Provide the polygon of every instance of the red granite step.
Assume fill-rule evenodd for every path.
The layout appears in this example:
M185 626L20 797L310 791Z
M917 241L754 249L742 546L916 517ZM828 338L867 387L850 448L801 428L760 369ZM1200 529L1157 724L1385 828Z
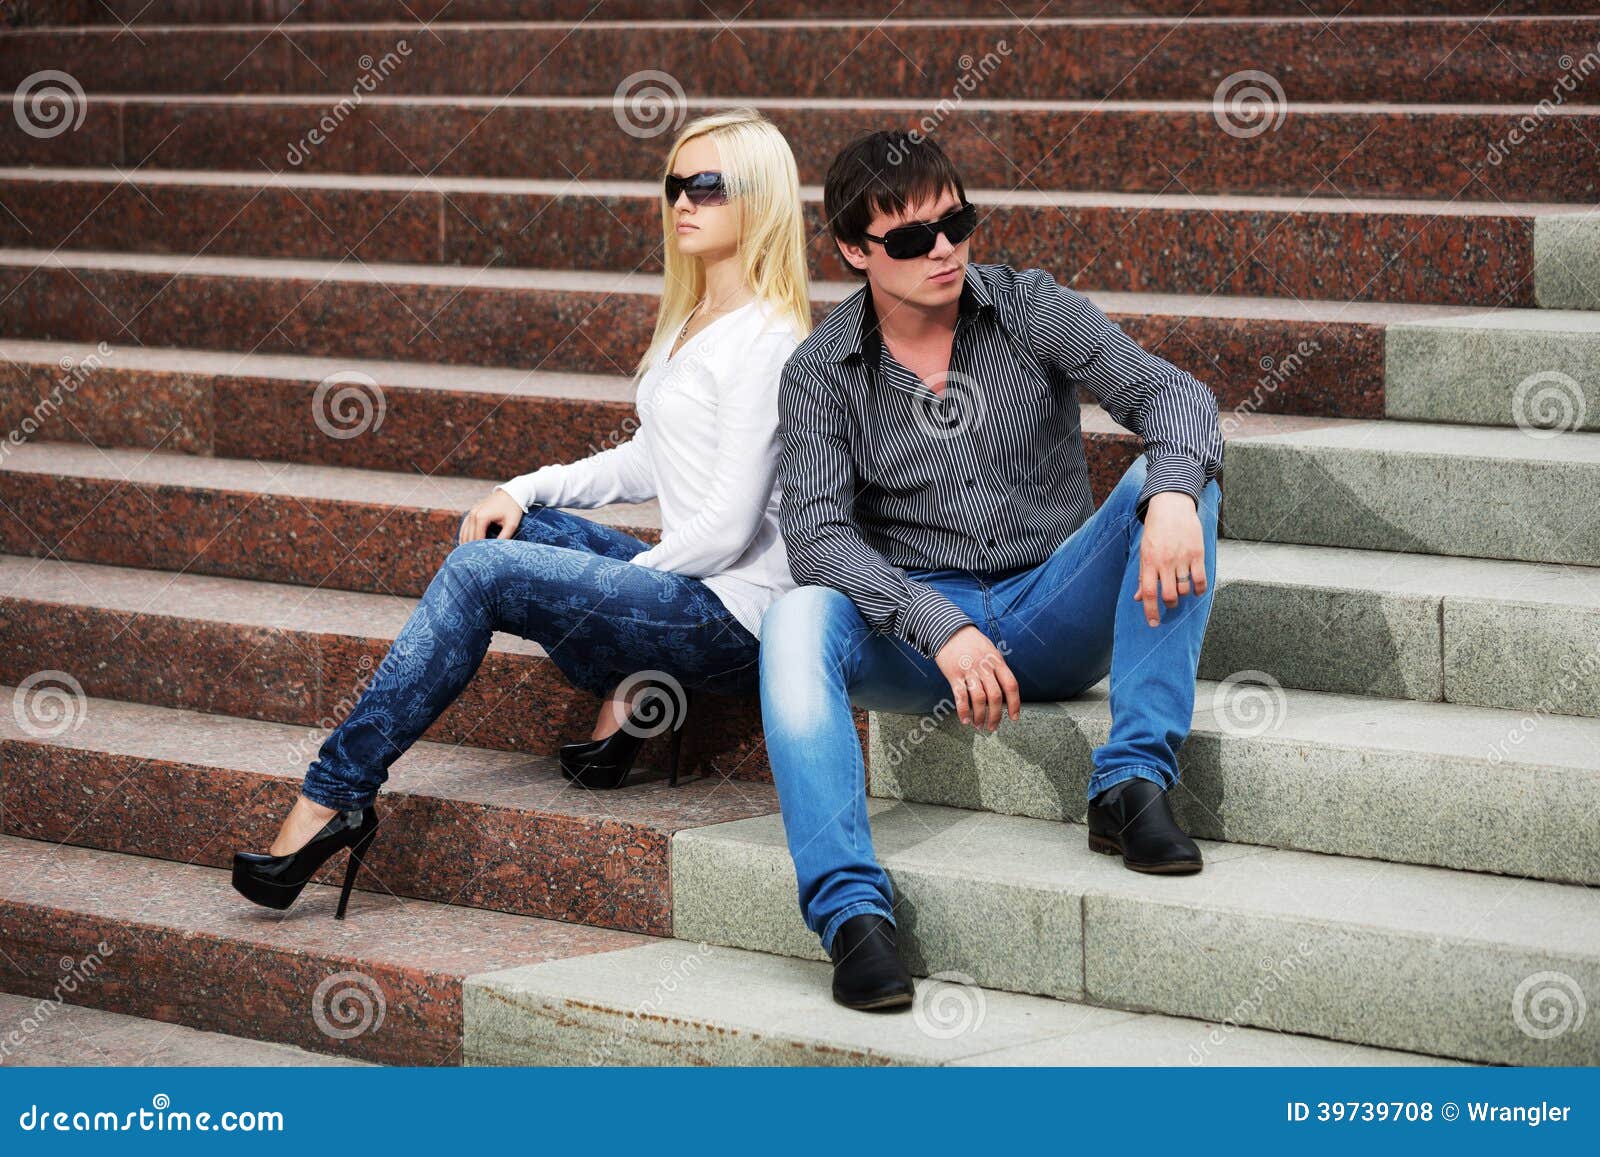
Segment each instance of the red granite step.
M20 1043L8 1042L7 1064L34 1067L143 1067L167 1069L175 1067L368 1067L369 1062L311 1052L297 1047L204 1031L170 1023L41 998L0 993L0 1022L21 1026Z
M1015 101L970 98L935 126L970 186L1132 192L1239 193L1587 203L1600 198L1600 107L1570 103L1432 104L1276 102L1268 120L1241 120L1211 102ZM12 117L0 127L0 163L176 168L645 180L655 180L665 144L636 125L623 129L609 83L605 94L580 97L365 96L359 103L332 97L93 95L76 130L42 138ZM820 183L835 152L853 135L883 127L928 128L928 100L772 98L758 101L794 149L802 181ZM686 116L721 108L740 97L690 97L679 106Z
M85 343L0 340L0 426L44 438L210 456L362 467L378 470L502 480L549 462L574 461L632 437L638 426L631 379L615 376L516 370L504 368L122 346L108 355ZM449 507L475 501L490 483L440 493ZM642 510L627 517L641 533L655 527L655 514ZM0 465L13 451L0 445Z
M920 97L930 101L972 94L991 100L1075 100L1212 101L1226 75L1254 70L1274 78L1287 101L1479 103L1490 93L1496 101L1531 103L1553 96L1562 58L1580 59L1600 38L1596 17L1386 17L1279 15L1217 21L1183 15L1137 19L1065 19L1053 5L1040 14L1024 7L991 21L952 22L902 17L787 21L739 19L736 35L699 13L683 21L582 19L575 23L458 24L418 25L253 26L148 28L133 39L118 26L31 30L0 39L0 87L13 91L47 59L93 93L348 93L359 78L370 77L384 95L580 96L612 91L647 64L694 97ZM1463 51L1466 38L1487 40L1494 51Z
M17 685L42 672L64 675L88 696L277 722L326 731L349 711L416 603L408 598L119 567L0 555L0 682ZM477 675L426 735L432 741L543 755L587 737L598 709L596 698L574 689L537 644L498 633ZM687 721L683 755L689 768L705 776L769 779L756 701L702 695ZM658 742L646 746L640 766L658 766L666 745Z
M31 996L62 994L72 1003L377 1062L411 1065L461 1064L463 979L507 967L649 944L649 937L504 913L364 893L352 899L347 920L332 919L336 890L314 884L286 914L255 907L234 893L225 870L0 836L0 991Z
M39 248L443 264L585 270L660 271L659 193L652 183L285 174L57 168L0 170L0 243ZM1538 217L1585 212L1581 206L1471 201L1394 201L1166 194L1076 193L971 188L967 194L983 210L983 227L972 248L975 259L1049 268L1078 290L1254 294L1328 299L1534 307L1534 229ZM820 280L848 276L823 227L820 190L809 185L804 192L811 273Z
M462 513L490 492L491 481L105 448L85 444L40 442L11 447L0 464L0 551L398 595L419 596L455 543ZM586 510L583 516L653 542L659 538L659 509L651 502Z
M0 337L311 355L323 357L388 359L629 375L654 326L661 278L647 274L592 273L124 254L44 252L0 249ZM1212 387L1224 407L1270 404L1278 412L1372 418L1383 414L1383 334L1389 323L1459 316L1467 307L1268 298L1095 292L1093 299L1139 343L1191 371ZM811 286L815 317L820 318L855 285L822 281Z
M406 0L403 13L408 21L470 22L515 20L680 19L721 23L759 19L847 17L877 20L895 17L1015 19L1034 10L1018 8L1014 0ZM165 23L254 22L304 24L315 22L368 22L395 18L396 0L41 0L30 6L40 23L128 23L141 29ZM1294 18L1348 14L1437 14L1592 13L1594 0L1050 0L1050 16L1208 16L1275 15Z
M712 777L669 788L663 776L636 773L624 790L591 791L569 785L551 759L424 741L395 763L378 803L382 825L357 886L370 891L665 936L671 933L670 841L676 830L776 812L778 804L771 786ZM67 699L66 715L47 718L30 710L25 695L18 711L0 712L0 758L8 769L0 788L0 833L225 868L237 849L265 850L292 801L326 730L84 697ZM316 877L322 883L341 882L345 857L338 857ZM0 687L0 699L17 704L15 688Z
M329 466L239 460L74 443L38 442L9 446L0 460L0 550L14 554L297 584L318 588L419 597L455 543L462 512L490 490L490 482ZM1140 450L1139 440L1092 405L1081 412L1093 493L1103 498ZM653 542L659 539L659 511L653 502L580 511L583 516ZM1229 424L1230 437L1279 427L1272 415L1247 415Z
M296 520L318 513L317 542L325 525L361 535L377 521L389 535L409 525L426 559L415 559L404 542L384 557L420 583L450 540L459 510L476 501L492 484L544 462L573 460L632 435L637 423L624 380L585 375L521 374L516 371L128 347L77 377L96 351L80 343L0 341L0 362L12 371L0 379L0 425L50 444L0 443L0 492L31 530L11 529L19 553L40 553L71 523L58 505L62 493L82 495L78 509L104 501L118 502L131 526L150 518L132 492L142 493L150 507L179 502L192 527L199 507L218 529L234 513L256 528L271 524L283 509ZM1097 495L1106 494L1137 451L1137 441L1084 397L1083 424L1092 484ZM317 384L360 366L371 414L384 417L351 438L328 432L355 428L366 413L352 400L346 428L317 422L331 407L315 403ZM619 505L585 513L655 541L658 516L654 504ZM371 575L360 568L318 572L319 583L368 589ZM365 472L284 470L287 463L367 468ZM308 560L302 556L272 573L303 578ZM1240 433L1266 414L1246 414L1228 423L1230 433ZM302 551L306 532L298 527L279 553ZM184 566L194 557L169 544L162 558ZM186 464L179 455L237 459L212 465ZM118 454L116 448L159 450L155 456Z
M420 595L454 545L462 512L490 491L491 482L436 476L107 447L77 442L38 442L9 445L0 457L0 550L14 554L267 581L405 597ZM1103 498L1140 450L1140 441L1097 406L1084 405L1079 413L1093 490ZM581 511L584 516L654 542L659 538L659 511L653 502ZM1250 437L1287 428L1286 424L1330 420L1243 412L1227 416L1225 438Z

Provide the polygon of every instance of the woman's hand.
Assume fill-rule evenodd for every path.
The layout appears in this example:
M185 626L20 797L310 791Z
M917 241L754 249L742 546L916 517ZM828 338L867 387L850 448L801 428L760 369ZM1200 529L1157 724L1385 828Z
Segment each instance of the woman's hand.
M458 544L489 537L489 527L498 524L500 532L495 536L500 539L511 539L515 534L525 513L519 503L504 490L495 487L486 498L470 509L461 526L458 537Z

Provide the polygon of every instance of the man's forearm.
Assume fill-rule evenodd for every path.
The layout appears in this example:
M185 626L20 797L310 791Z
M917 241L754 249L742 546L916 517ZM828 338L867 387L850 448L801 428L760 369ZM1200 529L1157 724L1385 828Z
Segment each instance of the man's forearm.
M912 581L859 538L853 543L834 538L792 536L785 534L792 576L801 584L829 586L849 596L866 623L875 632L900 638L930 659L950 636L972 620L941 593L924 583Z

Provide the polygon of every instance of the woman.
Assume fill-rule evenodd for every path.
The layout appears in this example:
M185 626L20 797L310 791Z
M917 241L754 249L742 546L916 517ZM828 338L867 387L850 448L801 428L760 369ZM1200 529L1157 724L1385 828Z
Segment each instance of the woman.
M697 119L679 133L664 169L665 285L653 339L636 368L639 425L632 439L572 464L548 465L498 486L464 517L453 549L352 711L327 737L268 853L235 853L233 886L257 904L287 909L319 866L342 847L352 849L336 914L343 918L351 886L378 824L373 802L390 766L456 698L481 663L495 629L538 641L572 683L606 698L588 741L560 749L566 777L587 787L620 787L643 739L671 727L674 784L686 686L746 694L756 689L759 623L765 608L792 585L777 521L778 379L785 360L810 329L802 217L795 159L779 130L752 109L738 109ZM555 509L659 499L662 533L655 547L612 528ZM678 708L663 726L660 714L665 687Z

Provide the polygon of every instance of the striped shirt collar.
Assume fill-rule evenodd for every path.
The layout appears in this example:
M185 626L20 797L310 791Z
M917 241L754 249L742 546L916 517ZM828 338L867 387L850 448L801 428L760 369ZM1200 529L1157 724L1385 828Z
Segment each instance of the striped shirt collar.
M864 284L829 314L824 326L830 331L821 355L830 362L843 362L853 355L864 355L868 334L876 335L876 316L868 307L869 285ZM958 314L973 315L985 308L994 310L994 301L978 264L970 262L966 265L962 292L958 300Z

